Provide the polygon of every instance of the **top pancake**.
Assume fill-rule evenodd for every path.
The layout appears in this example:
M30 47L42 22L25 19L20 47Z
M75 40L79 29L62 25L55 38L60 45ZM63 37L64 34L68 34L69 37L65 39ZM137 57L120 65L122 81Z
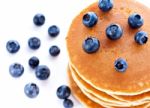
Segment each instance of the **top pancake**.
M104 13L98 7L98 2L93 4L81 12L73 21L69 31L66 39L67 43L67 47L71 63L74 67L82 79L86 81L91 85L97 89L109 93L119 95L135 95L140 94L144 92L150 91L150 62L149 64L150 58L150 40L144 45L138 45L134 40L134 36L137 32L141 30L146 31L150 35L150 21L149 23L150 15L150 9L145 6L133 0L114 0L114 6L112 10L108 12ZM93 36L99 39L101 44L100 50L93 54L88 54L83 50L82 45L83 41L89 36ZM112 23L116 23L120 25L123 29L123 37L116 41L109 40L106 36L105 32L106 28ZM139 29L131 29L129 26L127 21L130 14L135 13L135 12L141 14L144 19L144 25ZM98 23L92 28L88 28L84 26L82 22L82 18L85 13L91 11L96 13L98 17ZM125 73L117 72L114 68L114 61L120 57L126 59L128 64L128 68Z

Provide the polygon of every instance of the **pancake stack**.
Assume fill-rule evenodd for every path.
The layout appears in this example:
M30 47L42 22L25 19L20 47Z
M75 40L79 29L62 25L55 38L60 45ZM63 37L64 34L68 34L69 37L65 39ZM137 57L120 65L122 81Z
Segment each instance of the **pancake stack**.
M143 45L137 44L134 39L135 34L140 31L146 31L150 35L150 9L143 5L133 0L114 0L114 6L109 12L105 12L101 11L98 7L98 2L91 5L87 8L82 11L73 21L71 25L70 29L66 38L68 54L69 56L69 60L68 73L70 85L74 96L87 108L150 108L150 47L150 41ZM116 23L122 26L123 32L123 36L119 39L114 41L109 39L106 35L106 28L112 23ZM87 53L83 48L83 43L87 37L93 37L97 38L100 42L100 47L98 51L94 53ZM129 16L134 13L138 13L143 16L144 22L143 26L137 29L133 29L129 26L128 21ZM98 21L96 25L90 28L86 27L83 23L83 16L88 12L95 12L98 17ZM125 72L118 72L114 67L114 63L117 58L123 58L128 62L128 67Z

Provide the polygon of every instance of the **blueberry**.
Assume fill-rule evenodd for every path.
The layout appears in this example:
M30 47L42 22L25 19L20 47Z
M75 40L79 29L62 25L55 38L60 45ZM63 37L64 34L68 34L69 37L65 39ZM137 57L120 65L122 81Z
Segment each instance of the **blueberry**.
M129 16L128 20L128 24L129 24L131 28L135 29L139 28L144 24L144 20L143 20L142 16L136 13L133 13L133 14Z
M10 72L11 76L17 78L21 76L24 72L24 68L21 64L17 63L12 63L14 64L10 65L9 70L9 74Z
M49 50L50 55L53 56L57 56L60 52L60 48L59 47L54 45L55 46L51 46Z
M110 11L113 7L113 0L99 0L98 7L104 12Z
M36 57L34 56L30 58L28 63L31 68L34 68L38 66L39 64L39 59Z
M66 98L63 102L63 104L64 108L73 108L73 104L74 105L72 101L73 100L67 99Z
M49 36L54 37L58 36L58 35L60 31L59 27L55 26L57 25L53 25L48 28L48 32Z
M83 45L82 45L85 52L90 53L88 54L94 53L98 51L100 47L100 43L98 39L94 37L88 37L88 38L84 40Z
M10 53L15 53L19 51L20 47L20 45L18 41L14 40L11 40L7 42L6 47L7 51Z
M106 34L109 39L111 40L115 40L120 39L123 34L123 31L120 25L116 24L111 24L107 27L106 32Z
M33 19L34 24L38 26L42 26L45 22L45 16L42 14L36 14Z
M41 43L40 39L36 37L33 37L29 39L28 42L29 47L34 50L38 49L40 47Z
M116 71L123 72L125 72L128 66L126 60L122 59L124 58L120 58L116 60L114 64L115 66Z
M83 24L87 27L94 27L92 26L96 25L97 21L98 23L98 18L96 14L97 13L91 12L86 13L83 17Z
M24 90L24 91L27 97L28 96L30 98L34 98L38 96L39 92L39 87L34 83L29 83L25 85Z
M40 80L47 80L49 78L50 74L50 69L45 65L41 65L36 68L36 73L35 71L36 77Z
M135 40L138 44L142 45L147 43L148 39L148 34L146 32L142 31L138 32L137 32L135 36Z
M62 99L66 99L70 96L71 92L71 91L69 87L65 85L60 86L57 90L57 94L58 98Z

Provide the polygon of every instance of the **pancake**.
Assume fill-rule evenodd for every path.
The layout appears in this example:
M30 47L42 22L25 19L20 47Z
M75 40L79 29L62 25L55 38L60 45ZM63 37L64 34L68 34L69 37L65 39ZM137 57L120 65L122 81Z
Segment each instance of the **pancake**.
M107 94L105 92L99 91L91 86L83 80L81 78L75 71L71 66L70 64L70 69L72 73L73 73L77 80L80 84L82 87L83 88L90 93L94 95L98 98L103 99L101 100L107 101L118 104L125 104L129 103L129 102L134 104L135 103L140 103L146 101L150 101L150 92L147 92L139 95L131 96L123 96Z
M75 98L81 102L82 105L83 103L84 107L85 108L113 108L108 106L103 106L96 103L91 100L81 92L81 91L73 79L71 75L71 72L69 68L68 69L68 80L72 93L75 97ZM149 108L148 105L150 104L146 104L136 107L129 107L132 108ZM115 108L117 108L116 106Z
M122 108L128 108L132 107L130 108L135 107L139 107L150 103L150 101L146 101L142 103L140 103L140 105L135 104L129 105L120 105L120 106L116 104L115 106L115 104L113 105L109 103L104 103L96 97L93 95L82 89L81 88L82 93L86 95L88 98L89 96L89 100L90 99L97 103L101 103L102 105L102 103L107 106L109 106L113 108L119 108L117 107Z
M95 103L91 100L86 97L81 91L77 85L74 81L71 75L71 73L68 67L68 75L69 83L71 90L72 94L76 97L77 100L81 102L81 105L82 103L84 107L87 108L104 108L104 107L96 103Z
M150 92L147 92L139 95L131 96L125 96L117 95L113 95L111 96L119 100L124 101L130 102L133 101L142 101L149 100L150 102Z
M105 92L109 94L122 95L136 95L141 94L145 92L150 92L150 62L149 64L150 58L150 42L148 41L146 45L141 46L137 44L134 40L134 35L140 30L146 31L150 35L150 26L149 22L150 16L150 9L143 5L133 0L114 0L114 6L112 10L106 13L102 12L98 7L98 2L91 5L87 8L82 11L73 21L69 30L68 34L66 38L67 48L71 65L81 77L81 78L96 89ZM83 50L82 45L83 41L89 36L93 36L100 40L101 46L99 51L93 54L88 54ZM107 38L105 32L106 28L112 23L116 23L120 25L123 29L123 37L116 41L112 41ZM145 24L139 29L131 29L127 22L129 15L136 12L143 16ZM82 20L83 15L91 10L96 13L98 17L98 23L92 28L88 28L83 25ZM120 57L125 58L128 63L128 69L123 73L117 72L114 68L114 61Z
M102 92L98 92L102 94L97 95L99 96L95 95L95 93L90 91L89 92L90 86L88 90L82 83L83 83L83 79L82 81L79 76L70 68L71 73L73 78L75 82L83 93L92 100L94 100L94 102L102 104L109 106L120 107L125 107L138 106L146 103L150 103L150 101L146 101L132 102L124 102L118 101L120 100L115 101L115 99L112 99L112 97Z

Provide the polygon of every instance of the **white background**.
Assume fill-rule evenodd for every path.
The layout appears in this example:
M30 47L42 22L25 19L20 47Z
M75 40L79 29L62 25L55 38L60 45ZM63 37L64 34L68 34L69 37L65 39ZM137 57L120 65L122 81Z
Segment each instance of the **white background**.
M0 108L41 108L63 108L62 101L58 99L56 95L56 91L59 86L67 83L67 76L66 71L68 60L66 49L65 38L70 25L73 18L83 9L87 6L97 0L0 0ZM28 59L32 56L37 56L40 60L40 64L48 65L51 71L51 77L46 81L40 81L35 78L34 70L30 69L28 65ZM33 99L28 98L24 93L24 86L31 81L35 83L40 87L40 92L37 98ZM16 79L11 77L8 70L10 64L15 63L13 62L18 62L24 65L25 71L22 77ZM18 53L13 55L9 54L6 50L6 42L11 39L18 40L21 45L21 49ZM36 51L33 51L28 48L27 40L32 36L36 36L40 38L42 43L40 49ZM33 21L33 16L37 13L43 13L46 18L46 22L42 27L38 27L34 26ZM58 25L61 31L59 36L53 39L48 36L47 30L49 26L54 24ZM61 52L59 56L55 58L53 58L49 55L48 50L51 45L57 45L61 48ZM71 96L75 104L74 108L78 108L83 107ZM150 5L150 0L140 0L148 6ZM124 1L126 0L121 0Z

